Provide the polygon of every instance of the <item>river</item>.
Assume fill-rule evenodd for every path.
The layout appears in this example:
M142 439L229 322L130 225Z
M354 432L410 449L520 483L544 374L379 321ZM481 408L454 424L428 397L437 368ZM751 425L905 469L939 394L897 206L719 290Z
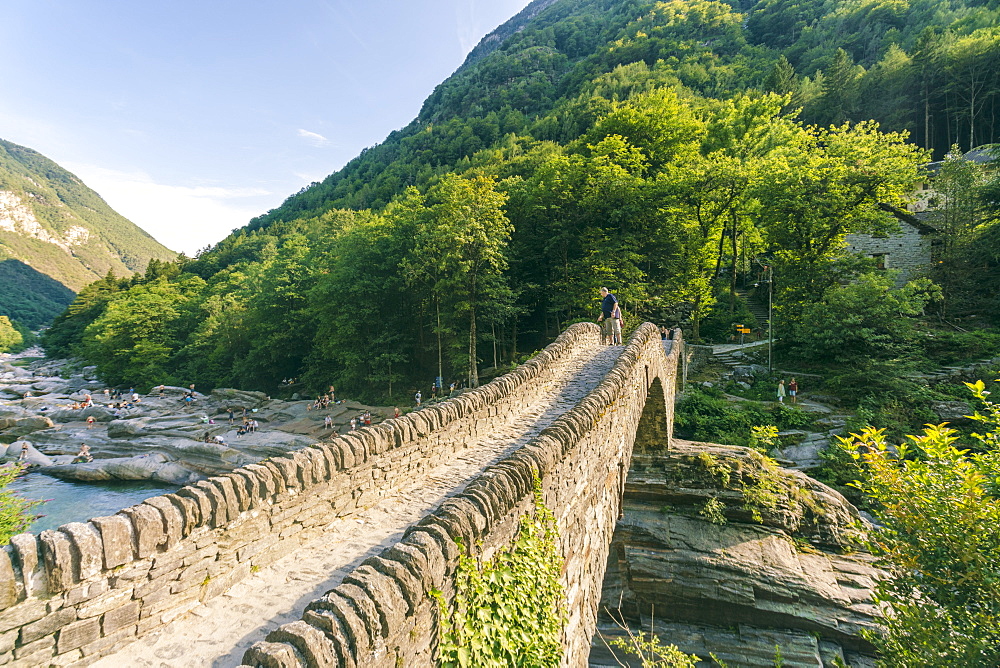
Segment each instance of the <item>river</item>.
M45 501L34 510L40 516L26 531L37 533L46 529L54 529L68 522L83 522L95 517L110 515L153 496L173 491L177 486L162 486L147 481L124 482L86 483L60 480L40 473L29 473L11 483L7 489L28 499Z

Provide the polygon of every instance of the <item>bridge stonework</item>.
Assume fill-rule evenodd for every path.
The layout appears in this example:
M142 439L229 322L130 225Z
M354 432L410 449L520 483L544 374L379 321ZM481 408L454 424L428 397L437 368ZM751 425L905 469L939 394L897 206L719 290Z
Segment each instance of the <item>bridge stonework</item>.
M405 480L418 476L491 429L491 424L546 395L574 350L599 345L598 327L586 322L571 327L529 362L484 386L416 412L152 498L112 516L64 525L60 529L16 536L0 552L0 666L85 665L174 620L324 533L331 519L369 505ZM533 471L541 477L545 501L556 515L560 531L567 595L566 666L584 665L595 622L604 568L634 443L642 449L664 443L671 432L674 379L681 342L679 330L667 356L655 327L646 323L635 332L613 368L596 389L534 439L483 471L467 488L409 530L397 544L361 564L336 589L310 604L302 620L280 627L248 651L243 661L256 666L403 666L431 664L435 638L435 605L427 593L437 588L450 597L458 556L457 537L466 545L481 545L486 556L510 543L519 519L531 506Z
M563 640L565 666L586 666L593 637L610 542L621 510L622 493L635 442L646 451L667 444L672 428L675 376L682 343L679 330L674 332L667 355L656 326L646 323L634 333L614 367L597 388L528 443L486 469L462 491L407 531L398 544L365 561L336 588L309 604L301 620L283 625L246 651L244 665L269 668L303 666L383 667L432 665L436 636L436 603L428 594L436 588L450 601L454 594L453 579L461 545L476 547L485 558L510 544L522 515L532 507L534 475L540 476L545 504L554 512L559 530L567 614ZM599 329L588 322L568 329L576 345L599 345Z

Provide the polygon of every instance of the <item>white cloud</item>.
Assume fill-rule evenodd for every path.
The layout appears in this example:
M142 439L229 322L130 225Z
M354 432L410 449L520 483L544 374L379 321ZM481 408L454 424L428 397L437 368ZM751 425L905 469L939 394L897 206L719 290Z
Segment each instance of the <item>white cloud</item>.
M214 186L188 186L157 183L148 175L142 172L124 172L86 164L67 164L65 167L81 178L86 185L100 194L111 207L146 231L168 248L193 256L197 250L218 242L236 228L245 225L251 218L264 212L275 203L261 201L271 194L267 190L252 188L229 188Z
M298 129L298 136L305 139L315 146L323 146L329 143L329 140L325 137L317 133L311 132L304 129Z

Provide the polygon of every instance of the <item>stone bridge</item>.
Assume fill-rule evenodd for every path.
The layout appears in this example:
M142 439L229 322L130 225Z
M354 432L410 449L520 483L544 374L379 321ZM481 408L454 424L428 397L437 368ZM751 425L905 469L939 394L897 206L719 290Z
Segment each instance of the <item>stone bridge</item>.
M427 593L437 588L450 597L461 543L489 555L510 544L521 516L532 508L534 476L540 477L544 499L558 522L567 613L564 666L586 666L611 541L632 453L666 447L672 430L675 373L682 344L679 329L665 343L653 324L640 325L624 347L601 346L598 327L588 322L574 325L527 363L488 384L437 405L164 494L110 516L14 538L0 553L0 665L188 666L416 666L433 664L436 603Z

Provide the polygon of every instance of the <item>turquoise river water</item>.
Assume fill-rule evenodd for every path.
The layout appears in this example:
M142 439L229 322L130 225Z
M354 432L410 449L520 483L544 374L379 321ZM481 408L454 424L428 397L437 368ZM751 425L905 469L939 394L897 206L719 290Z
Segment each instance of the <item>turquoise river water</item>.
M34 510L40 516L28 530L35 534L46 529L54 529L68 522L85 521L93 517L112 515L122 509L141 502L147 498L175 490L177 486L163 486L148 482L86 483L60 480L40 473L27 473L7 487L24 498L45 501Z

